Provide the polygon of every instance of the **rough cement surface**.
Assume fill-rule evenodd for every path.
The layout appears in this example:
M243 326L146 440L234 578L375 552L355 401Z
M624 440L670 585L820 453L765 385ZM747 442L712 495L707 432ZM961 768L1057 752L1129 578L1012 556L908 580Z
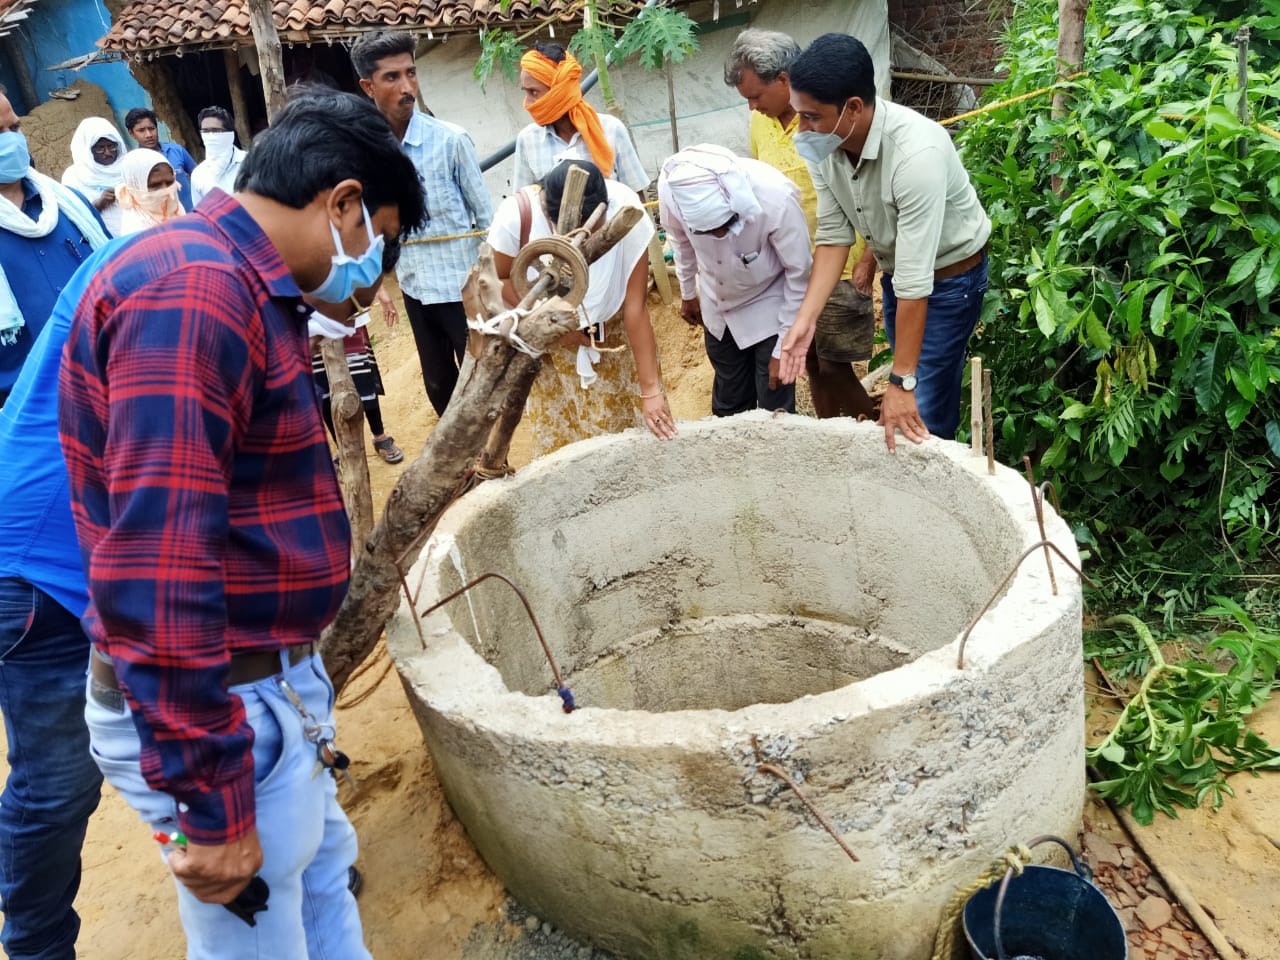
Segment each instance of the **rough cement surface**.
M107 118L114 124L115 120L105 92L102 88L88 81L78 80L71 86L81 94L74 100L51 99L39 105L22 119L22 130L28 141L33 164L37 170L57 180L72 162L70 144L76 129L82 120L95 116ZM120 130L127 146L131 144L126 134Z
M423 581L421 607L486 570L501 570L525 588L568 683L584 674L582 709L566 717L524 612L506 586L489 582L423 622L427 651L404 609L387 635L449 800L488 863L526 907L582 940L633 958L867 957L926 958L944 901L1006 845L1041 833L1074 834L1084 791L1079 586L1060 567L1061 596L1051 597L1042 558L1031 559L970 637L968 669L956 670L957 637L1021 551L1038 538L1027 485L1011 470L992 476L964 448L937 440L888 455L874 426L756 414L682 426L681 438L663 445L635 433L575 444L504 481L488 483L450 510L409 581ZM724 709L711 655L694 656L652 638L681 634L695 621L745 615L827 622L827 666L781 692L791 700ZM797 778L862 859L851 864L786 789L756 768L763 759ZM869 639L899 655L877 672L832 689L830 666ZM630 710L647 675L675 686L683 674L713 674L700 697L647 694L651 703L703 709ZM592 685L592 667L619 662L626 683ZM1074 559L1070 531L1052 516L1049 535ZM646 664L651 653L667 660L656 673ZM784 646L785 630L765 645Z

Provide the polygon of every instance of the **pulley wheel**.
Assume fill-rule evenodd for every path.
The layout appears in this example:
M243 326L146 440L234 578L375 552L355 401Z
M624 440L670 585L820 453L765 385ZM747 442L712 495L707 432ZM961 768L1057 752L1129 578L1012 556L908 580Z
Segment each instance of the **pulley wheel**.
M530 241L515 256L511 271L511 279L516 293L522 299L540 279L550 274L553 286L547 295L559 295L575 307L581 304L587 291L589 280L588 266L580 250L568 240L559 236L550 236ZM539 272L530 280L530 268Z

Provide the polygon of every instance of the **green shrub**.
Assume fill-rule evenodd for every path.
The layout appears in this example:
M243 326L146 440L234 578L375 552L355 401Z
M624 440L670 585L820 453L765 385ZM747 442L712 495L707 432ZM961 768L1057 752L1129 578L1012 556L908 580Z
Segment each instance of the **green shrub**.
M998 452L1005 463L1030 453L1055 480L1078 539L1101 561L1108 603L1125 603L1172 618L1200 605L1207 593L1243 590L1234 579L1274 570L1280 551L1280 391L1280 140L1238 117L1236 21L1220 19L1250 8L1254 14L1247 101L1253 120L1280 127L1280 0L1220 4L1190 0L1093 0L1086 37L1085 74L1070 84L1067 116L1053 120L1048 95L1005 106L968 123L957 138L976 187L993 220L990 294L973 348L994 372ZM1057 2L1030 0L1017 8L1007 38L1006 81L988 95L993 102L1010 98L1054 82Z

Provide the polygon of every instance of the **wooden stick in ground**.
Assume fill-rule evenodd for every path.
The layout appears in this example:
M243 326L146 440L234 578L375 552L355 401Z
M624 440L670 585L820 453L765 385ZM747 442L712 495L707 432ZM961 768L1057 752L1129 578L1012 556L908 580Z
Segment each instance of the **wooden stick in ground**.
M970 425L971 429L971 451L974 456L981 456L983 452L982 439L983 409L983 392L982 361L981 357L972 357L970 363L971 407Z
M339 460L338 476L351 528L353 554L359 556L374 526L374 519L369 472L364 443L364 415L363 406L346 362L343 339L323 338L319 345L329 385L332 417Z
M995 475L994 440L992 404L992 375L990 369L984 369L982 377L983 385L983 402L985 429L985 440L989 475Z

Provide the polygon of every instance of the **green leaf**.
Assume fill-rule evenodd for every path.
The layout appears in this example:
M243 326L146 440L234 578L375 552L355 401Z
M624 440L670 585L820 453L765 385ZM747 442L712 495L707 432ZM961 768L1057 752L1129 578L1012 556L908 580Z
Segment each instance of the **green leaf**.
M1229 402L1226 409L1225 415L1228 426L1233 430L1238 429L1254 408L1254 404L1241 398L1236 398Z
M1057 328L1057 319L1050 303L1039 287L1033 292L1033 307L1037 325L1041 333L1046 337L1053 337Z
M1278 458L1280 458L1280 422L1274 420L1268 420L1265 426L1265 434L1272 453Z
M1145 126L1147 133L1158 139L1169 141L1180 142L1186 139L1186 133L1182 128L1176 127L1164 119L1157 119L1148 122Z
M1150 324L1152 333L1158 336L1163 335L1170 313L1170 304L1174 287L1165 284L1157 293L1152 302L1150 314Z
M1167 482L1172 483L1182 476L1186 468L1184 463L1178 462L1170 462L1166 461L1159 466L1159 471L1161 475Z
M1099 751L1101 756L1105 759L1113 763L1121 763L1124 761L1126 752L1124 746L1113 742L1104 747Z
M1273 248L1267 252L1255 278L1255 291L1258 301L1266 302L1280 283L1280 250Z
M494 70L500 70L510 79L514 80L517 74L519 61L524 51L523 45L515 35L508 31L500 29L483 29L480 35L481 53L473 70L473 75L483 91Z
M1251 276L1258 267L1264 252L1263 248L1257 247L1247 252L1233 263L1225 281L1226 287L1234 286L1242 283Z
M1218 350L1216 342L1193 363L1195 395L1200 408L1207 412L1216 409L1221 402L1225 387L1225 380L1217 361Z
M1093 310L1089 308L1084 315L1084 324L1086 336L1089 342L1098 349L1107 352L1111 347L1111 337Z
M639 54L639 62L646 70L661 70L667 58L676 63L682 62L686 56L697 51L699 47L695 22L684 13L665 6L645 7L639 15L624 28L618 43L617 54L624 59L634 53Z
M1069 420L1080 419L1088 415L1091 409L1088 405L1078 402L1073 402L1058 417L1062 420Z

